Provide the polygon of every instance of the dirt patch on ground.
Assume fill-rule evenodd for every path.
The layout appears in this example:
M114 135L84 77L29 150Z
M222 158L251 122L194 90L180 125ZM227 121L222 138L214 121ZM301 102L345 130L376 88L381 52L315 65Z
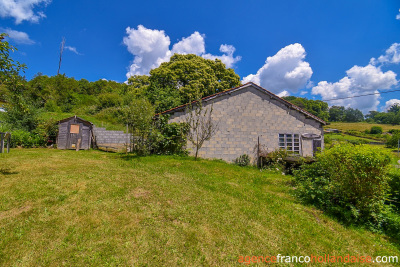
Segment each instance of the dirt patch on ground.
M134 189L132 193L133 197L137 199L140 198L145 198L145 199L150 197L151 194L150 191L148 191L142 188L137 188L135 189Z
M33 208L29 205L26 205L21 207L10 209L12 210L5 211L1 211L0 214L0 220L17 217L19 215L25 212L27 212Z

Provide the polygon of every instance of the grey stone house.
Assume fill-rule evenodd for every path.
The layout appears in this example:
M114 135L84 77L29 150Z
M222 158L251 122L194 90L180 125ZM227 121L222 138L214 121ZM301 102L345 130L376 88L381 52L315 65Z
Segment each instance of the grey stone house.
M204 109L213 107L212 119L219 124L215 134L209 141L205 141L199 152L199 156L205 158L216 158L231 162L241 155L246 154L255 159L259 150L265 153L281 148L303 156L312 156L316 150L323 148L323 127L326 123L321 119L292 104L263 88L253 83L248 83L241 86L234 88L203 98L202 102ZM184 122L187 110L186 104L161 113L170 115L169 122Z

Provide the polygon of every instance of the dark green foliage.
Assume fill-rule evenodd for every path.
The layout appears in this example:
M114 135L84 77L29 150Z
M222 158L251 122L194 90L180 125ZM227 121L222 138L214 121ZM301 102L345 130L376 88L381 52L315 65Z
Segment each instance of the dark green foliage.
M172 108L178 105L187 103L191 100L206 96L232 88L240 85L240 78L231 68L227 69L224 63L219 60L209 60L193 54L184 55L176 54L171 57L169 62L164 62L157 68L150 71L149 83L150 93L149 99L155 105L157 100L162 100L167 99L167 103L156 109L159 111ZM175 102L168 98L168 94L179 95L179 102ZM165 91L160 99L155 94L160 92Z
M154 122L153 130L148 141L150 144L152 154L163 154L167 155L174 154L185 154L188 152L185 150L186 142L186 136L188 129L187 124L183 123L172 123L168 124L168 116L159 116Z
M40 110L35 103L33 103L31 99L25 97L23 92L13 95L9 95L7 98L7 103L5 104L5 108L6 112L4 114L3 119L4 117L4 122L8 125L10 129L21 129L27 131L32 131L37 127Z
M124 124L128 125L129 133L133 134L134 138L133 143L133 151L140 155L146 155L150 153L150 149L149 145L147 141L151 133L154 113L154 108L148 100L144 99L137 99L127 106L123 108L122 113L122 120Z
M334 122L340 122L344 121L345 115L345 111L346 111L345 107L341 106L333 106L329 108L329 121Z
M383 130L382 127L378 126L372 126L370 131L368 132L371 134L382 134Z
M42 143L41 141L41 145L52 145L56 144L56 141L58 133L58 121L52 118L51 118L47 120L39 120L39 122L37 128L32 132L34 133L41 137Z
M101 109L113 107L117 107L121 106L122 102L122 97L120 96L116 93L103 93L98 96L99 106L100 104L99 108Z
M360 110L351 108L347 108L345 112L345 115L343 121L346 122L360 122L364 120L364 116Z
M385 222L383 223L383 227L386 233L392 237L400 241L400 215L392 212L389 212L385 217Z
M329 108L329 121L334 122L359 122L364 120L364 117L361 111L357 109L348 108L346 109L345 107L341 106L333 106Z
M366 115L367 121L370 122L385 124L389 124L398 125L400 124L400 106L399 104L395 104L389 108L387 112L370 111L368 115Z
M390 190L390 196L391 204L396 207L397 210L400 214L400 169L395 169L391 171L388 174L390 178L389 182Z
M291 96L287 96L289 97L284 97L282 98L301 108L320 118L325 121L328 121L329 117L328 109L328 105L327 103L320 100L313 100L299 97Z
M338 144L318 155L316 163L309 165L304 165L300 170L295 172L296 193L298 197L336 216L346 223L354 224L363 223L379 228L384 220L384 215L388 208L385 204L390 189L388 183L390 179L386 173L387 167L390 162L390 155L377 148L364 145Z
M44 141L42 137L39 134L26 131L22 130L16 130L12 132L11 137L11 147L18 147L18 146L26 148L37 147L43 146L44 145Z
M248 166L250 163L250 159L248 155L246 154L244 154L235 159L234 163L239 166Z
M400 138L400 132L394 132L391 137L389 137L386 143L386 146L392 148L396 148L398 147L398 143Z

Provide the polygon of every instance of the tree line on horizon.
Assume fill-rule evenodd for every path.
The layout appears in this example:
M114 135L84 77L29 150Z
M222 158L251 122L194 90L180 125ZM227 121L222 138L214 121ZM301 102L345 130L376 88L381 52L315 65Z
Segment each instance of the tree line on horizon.
M13 60L10 53L16 49L3 38L0 42L1 46L0 63L0 101L7 112L3 115L1 127L10 130L24 130L29 132L33 131L40 125L39 114L44 112L73 113L80 115L89 115L113 123L124 123L123 118L124 110L136 103L145 103L153 108L149 109L155 114L200 98L241 85L240 78L232 68L227 68L223 62L217 59L209 60L193 54L183 55L176 54L171 57L169 62L164 62L157 68L151 70L149 75L136 75L129 78L127 83L119 83L114 81L100 80L92 82L85 79L77 80L64 74L49 76L38 73L29 82L21 74L27 66ZM350 107L336 106L329 107L325 101L315 100L292 96L283 98L328 122L355 122L364 121L391 124L400 124L400 106L393 106L386 112L371 111L365 118L361 111Z

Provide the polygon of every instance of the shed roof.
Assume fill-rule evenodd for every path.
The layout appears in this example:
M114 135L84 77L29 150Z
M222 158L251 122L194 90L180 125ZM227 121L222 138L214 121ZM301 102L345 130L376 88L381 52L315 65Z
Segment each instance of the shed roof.
M293 104L287 101L267 90L258 85L255 84L251 82L250 82L243 85L233 88L208 96L202 98L201 100L204 101L208 101L233 92L241 90L251 86L268 95L272 98L278 101L279 101L288 107L297 111L305 115L305 116L315 120L325 125L326 125L326 122L318 117ZM164 114L169 114L183 109L190 103L188 103L165 111L158 114L156 114L156 116ZM198 102L197 99L196 101L192 101L190 104L194 104L194 103Z
M88 121L76 116L76 115L72 116L58 121L60 123L65 122L69 120L74 118L79 120L83 122L84 123L92 125L94 124L92 123L89 121Z

